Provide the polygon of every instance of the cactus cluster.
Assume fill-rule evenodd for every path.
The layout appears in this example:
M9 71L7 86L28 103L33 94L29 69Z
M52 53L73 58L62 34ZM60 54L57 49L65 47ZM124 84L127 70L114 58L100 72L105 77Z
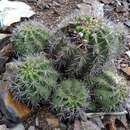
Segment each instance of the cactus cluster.
M13 36L11 38L12 43L15 49L17 54L21 56L24 56L40 52L42 50L46 47L47 47L48 36L48 32L46 28L44 26L37 22L31 21L26 22L28 21L21 23L17 28L13 30Z
M22 101L28 105L30 106L34 106L34 107L38 105L41 101L42 100L47 101L49 97L50 96L52 91L55 89L58 75L56 71L55 71L51 65L50 61L47 58L43 57L27 57L25 61L24 61L17 67L18 69L14 79L10 86L11 91L13 92L15 97L16 97L21 101Z
M64 118L69 118L74 117L78 115L80 110L92 110L92 106L96 107L95 111L99 110L102 111L114 111L121 103L124 99L126 92L125 86L119 84L115 78L116 76L111 72L103 72L102 68L106 62L109 58L110 54L113 50L115 34L110 30L92 18L85 17L77 20L76 24L70 25L60 30L62 36L59 36L59 31L57 32L48 40L48 34L42 26L36 23L28 22L22 25L16 29L12 38L11 39L15 49L19 56L22 56L20 64L18 64L16 73L13 79L10 83L9 88L13 94L18 100L22 101L29 106L36 107L44 101L50 103L52 109L59 115ZM48 51L41 56L34 57L34 53L40 52L43 48L44 53L46 48ZM55 38L52 40L51 38ZM88 80L86 80L86 76ZM118 37L115 38L118 39Z

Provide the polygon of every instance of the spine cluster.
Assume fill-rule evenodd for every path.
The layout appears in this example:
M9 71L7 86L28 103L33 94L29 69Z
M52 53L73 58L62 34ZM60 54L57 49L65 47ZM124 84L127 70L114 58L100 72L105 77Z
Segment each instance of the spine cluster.
M17 69L13 76L13 80L10 81L9 89L18 100L34 108L37 106L41 106L42 103L49 103L53 111L62 117L69 118L79 116L79 110L88 111L113 111L121 105L125 98L126 92L126 88L117 81L116 77L114 72L108 71L103 71L103 67L109 59L111 53L117 44L118 47L119 41L119 37L115 36L116 33L111 31L111 30L94 19L89 17L84 17L78 19L75 24L71 24L61 29L49 37L49 35L45 28L37 22L30 22L24 23L20 26L15 29L12 36L11 41L18 55L18 59L22 59L18 65L19 61L14 63L17 65Z

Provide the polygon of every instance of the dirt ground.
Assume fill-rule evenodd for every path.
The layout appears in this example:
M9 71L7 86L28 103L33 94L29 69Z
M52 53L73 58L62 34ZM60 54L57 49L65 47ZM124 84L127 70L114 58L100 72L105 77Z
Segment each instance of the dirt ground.
M35 0L19 0L24 2L28 4L29 4L36 13L37 14L30 19L32 19L38 21L39 21L50 28L53 28L54 27L64 19L65 17L66 16L72 12L76 9L78 8L77 5L78 4L82 2L82 0L37 0L39 1Z
M30 5L32 8L36 13L31 19L34 20L39 21L51 29L56 27L55 26L57 25L63 20L65 16L67 16L72 12L77 9L78 9L78 6L76 6L82 2L82 0L20 0L18 1L22 1ZM129 2L124 0L123 2L128 3L127 6L118 6L113 3L114 4L105 4L104 9L106 18L115 22L126 22L129 18L130 17ZM39 118L40 122L40 124L39 128L36 129L39 130L44 127L45 130L52 130L52 128L48 127L47 121L44 119L48 118L48 114L52 119L54 118L55 120L55 117L46 111L40 111L37 113L32 113L24 122L25 127L27 128L31 125L36 125L36 118Z

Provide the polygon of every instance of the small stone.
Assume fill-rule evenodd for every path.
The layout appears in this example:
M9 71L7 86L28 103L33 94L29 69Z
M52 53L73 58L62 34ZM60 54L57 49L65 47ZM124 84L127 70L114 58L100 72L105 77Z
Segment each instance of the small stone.
M43 5L43 9L49 9L50 7L47 3L44 7Z
M53 1L53 5L57 7L60 7L61 5L55 1Z
M67 126L65 124L61 123L60 122L60 126L61 130L66 130L67 128Z
M14 53L14 51L11 45L7 44L9 45L3 47L0 51L0 74L4 72L5 70L5 65L12 56Z
M101 2L105 4L109 4L112 3L113 0L98 0Z
M67 2L67 0L57 0L58 3L63 4Z
M116 12L119 13L124 13L128 11L122 6L119 6L116 8Z
M91 120L91 121L96 123L96 124L100 129L104 129L104 126L100 117L93 117Z
M124 25L125 25L130 28L130 20L129 20L125 22Z
M81 129L86 130L100 130L100 128L93 122L89 121L83 122L82 120L81 125Z
M6 34L0 33L0 40L1 40L9 36L9 34Z
M92 7L90 5L83 3L77 5L80 10L81 15L86 16L92 16Z
M6 72L11 73L13 74L14 72L15 74L18 68L18 66L13 62L9 62L11 63L7 63L6 66ZM20 63L19 62L19 64L20 64Z
M130 59L130 51L126 51L128 52L125 52Z
M93 2L93 8L92 6L93 10L93 17L94 17L98 19L104 18L104 4L101 3L97 1Z
M11 56L15 53L14 52L13 48L11 44L9 44L5 46L0 50L0 57L9 57L7 58L13 57Z
M90 4L91 6L92 2L92 0L83 0L83 3ZM93 0L94 3L95 0Z
M34 126L30 126L28 130L35 130L35 127Z
M104 5L105 10L104 11L104 12L109 13L113 11L113 7L109 5Z
M74 125L74 130L81 130L80 127L81 124L79 120L75 120Z
M24 124L20 124L18 125L14 128L8 130L25 130L24 126L22 125Z
M128 44L129 50L130 48L130 41Z
M4 125L0 125L0 130L7 130L7 127Z
M127 64L122 63L121 65L120 63L120 67L123 68L127 67Z
M46 119L48 123L48 125L52 126L52 128L58 128L59 126L59 120L57 118L51 117L53 118L48 118Z
M121 68L122 71L128 76L130 76L130 67L128 67L128 64L125 68Z
M116 5L116 10L114 10L118 13L127 13L129 8L128 5L128 3L124 1L124 2Z
M36 126L39 126L39 121L38 117L36 117L35 122Z

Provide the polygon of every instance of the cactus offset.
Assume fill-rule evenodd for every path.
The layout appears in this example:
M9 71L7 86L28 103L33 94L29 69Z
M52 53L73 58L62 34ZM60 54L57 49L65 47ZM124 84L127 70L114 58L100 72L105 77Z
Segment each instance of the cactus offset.
M24 56L40 52L42 50L46 47L47 47L48 36L48 32L43 25L37 22L33 21L28 21L21 23L15 30L14 28L13 34L11 38L11 40L16 51L18 55L23 56Z
M49 96L50 96L52 91L55 89L58 76L57 72L53 69L50 62L47 58L43 57L37 57L33 58L31 57L27 57L26 60L19 65L18 64L18 69L16 74L15 77L14 82L13 80L10 86L10 90L13 92L14 96L15 97L19 99L19 100L24 102L25 103L30 106L34 106L34 107L38 105L41 101L41 100L46 101L48 100Z
M123 107L121 106L123 101L125 101L125 99L127 96L127 94L126 83L119 83L123 81L119 81L120 77L114 74L114 73L110 71L106 71L104 72L97 77L89 79L89 83L88 80L86 83L91 87L93 95L92 96L92 102L93 100L92 104L94 104L96 108L96 111L103 111L108 112L109 110L109 112L118 110L118 111ZM91 83L90 81L91 79Z

